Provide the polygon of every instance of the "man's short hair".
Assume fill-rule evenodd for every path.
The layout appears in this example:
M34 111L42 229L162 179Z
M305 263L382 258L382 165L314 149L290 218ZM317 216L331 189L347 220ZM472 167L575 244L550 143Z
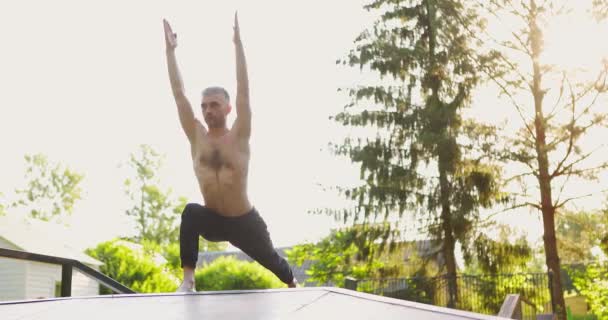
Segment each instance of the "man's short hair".
M203 97L216 94L223 94L225 97L227 102L231 101L228 93L223 87L215 86L214 87L210 87L206 88L202 91L202 95Z

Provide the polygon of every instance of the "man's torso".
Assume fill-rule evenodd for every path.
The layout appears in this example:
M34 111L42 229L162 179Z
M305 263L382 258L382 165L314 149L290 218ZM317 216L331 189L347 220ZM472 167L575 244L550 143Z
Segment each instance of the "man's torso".
M191 151L193 162L193 166L206 206L225 216L240 216L250 211L252 207L247 196L247 189L248 167L250 154L248 141L241 140L231 131L220 137L212 137L198 127L196 131L196 137L191 145Z

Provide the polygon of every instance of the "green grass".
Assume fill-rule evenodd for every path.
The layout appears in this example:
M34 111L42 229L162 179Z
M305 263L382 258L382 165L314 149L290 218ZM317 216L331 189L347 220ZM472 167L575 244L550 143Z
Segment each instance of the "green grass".
M569 307L568 306L567 313L567 320L598 320L597 316L596 316L592 314L580 315L573 315Z

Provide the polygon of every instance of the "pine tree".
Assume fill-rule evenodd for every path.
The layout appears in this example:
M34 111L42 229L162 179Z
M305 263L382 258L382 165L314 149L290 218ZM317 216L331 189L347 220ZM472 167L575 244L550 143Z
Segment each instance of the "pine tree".
M472 92L481 81L481 69L492 69L496 52L481 53L470 35L472 30L483 29L483 22L473 9L466 6L465 1L447 0L426 0L410 1L376 0L364 8L380 12L380 19L355 40L355 47L341 63L372 71L380 76L379 84L365 85L347 90L353 102L334 118L344 126L376 128L376 137L363 139L348 138L334 149L337 154L347 156L361 167L360 176L364 184L354 188L338 188L342 194L357 204L353 210L333 211L337 218L359 224L373 223L379 220L395 222L397 217L407 224L412 223L403 216L412 211L425 222L428 233L435 239L446 262L445 269L449 277L449 307L457 307L456 261L454 253L457 241L466 242L477 220L480 208L492 206L497 200L503 200L497 181L500 170L493 164L491 151L495 142L494 128L463 119L462 112L470 103ZM387 232L384 240L396 234Z

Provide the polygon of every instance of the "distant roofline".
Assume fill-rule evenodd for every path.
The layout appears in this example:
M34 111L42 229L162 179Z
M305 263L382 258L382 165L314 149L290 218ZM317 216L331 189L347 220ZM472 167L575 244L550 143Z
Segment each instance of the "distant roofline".
M75 259L86 265L93 266L99 266L104 265L104 263L92 257L85 252L79 250L67 245L67 247L75 253L86 256L87 261L83 261L79 259L72 257L67 257L63 255L52 252L44 252L44 254L58 257L63 258ZM0 238L4 240L14 246L21 251L28 252L32 251L32 253L43 253L41 252L34 252L30 249L26 248L21 244L15 242L15 241L8 238L4 235L0 234ZM50 223L45 221L36 221L36 223ZM11 217L4 216L2 218L11 219Z

